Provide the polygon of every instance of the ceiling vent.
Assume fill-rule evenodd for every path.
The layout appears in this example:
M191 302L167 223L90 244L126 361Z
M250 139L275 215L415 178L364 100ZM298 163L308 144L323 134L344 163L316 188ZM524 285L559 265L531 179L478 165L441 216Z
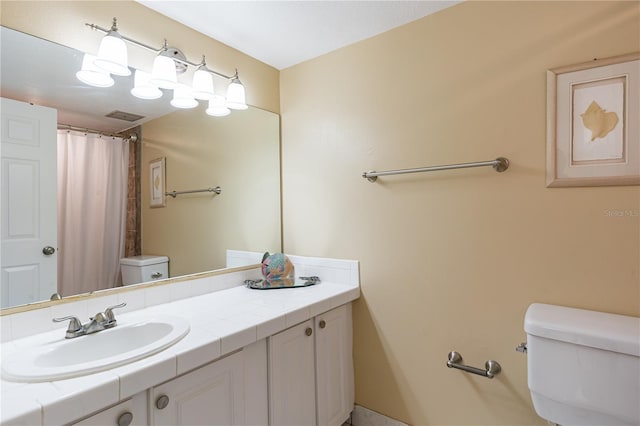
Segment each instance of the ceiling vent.
M117 111L112 111L112 112L105 115L105 117L117 119L126 121L130 122L134 122L146 117L139 115L116 110Z

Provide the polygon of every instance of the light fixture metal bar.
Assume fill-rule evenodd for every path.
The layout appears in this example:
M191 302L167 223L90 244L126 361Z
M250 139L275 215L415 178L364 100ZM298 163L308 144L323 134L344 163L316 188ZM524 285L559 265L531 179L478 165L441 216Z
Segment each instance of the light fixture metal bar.
M157 54L158 53L166 49L166 40L164 47L156 48L135 40L130 38L123 35L118 31L118 33L122 39L140 47L144 48ZM84 23L84 24L94 30L102 32L106 34L110 32L111 30L99 26L95 24Z
M96 30L106 34L115 29L122 39L130 43L148 50L157 54L170 49L167 44L166 38L162 47L158 48L153 47L128 37L119 32L115 26L115 17L114 19L114 27L111 29L107 29L95 24L84 23L84 24L93 30ZM202 67L204 71L206 71L210 73L226 79L231 80L238 77L238 72L236 68L235 74L231 76L226 75L217 71L211 69L207 67L203 55L202 61L199 63L192 62L186 59L170 57L175 61L188 66L198 67Z

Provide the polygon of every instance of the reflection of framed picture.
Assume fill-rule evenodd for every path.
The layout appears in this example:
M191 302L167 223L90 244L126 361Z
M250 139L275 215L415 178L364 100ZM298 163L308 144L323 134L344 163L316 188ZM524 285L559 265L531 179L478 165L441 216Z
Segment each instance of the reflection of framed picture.
M163 157L150 161L150 207L162 207L166 206L165 187L165 158Z
M640 183L640 52L617 57L596 60L586 63L553 69L547 72L547 187L621 185L635 185Z

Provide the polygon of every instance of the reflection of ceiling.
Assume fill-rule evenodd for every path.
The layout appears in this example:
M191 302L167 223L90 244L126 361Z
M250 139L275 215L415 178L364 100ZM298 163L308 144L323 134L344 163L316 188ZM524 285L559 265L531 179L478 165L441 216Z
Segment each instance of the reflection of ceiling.
M349 0L333 1L322 0L270 1L233 1L135 0L156 11L278 69L282 69L400 26L461 2L427 0L413 1L403 0L353 1Z
M108 132L119 132L176 110L170 104L170 94L165 92L163 97L157 100L141 100L132 96L129 91L133 84L130 77L113 76L116 84L109 88L97 88L89 86L76 79L75 74L82 66L82 52L4 27L0 27L0 79L1 87L0 96L55 108L58 110L58 122ZM115 110L139 115L145 118L132 122L104 117Z

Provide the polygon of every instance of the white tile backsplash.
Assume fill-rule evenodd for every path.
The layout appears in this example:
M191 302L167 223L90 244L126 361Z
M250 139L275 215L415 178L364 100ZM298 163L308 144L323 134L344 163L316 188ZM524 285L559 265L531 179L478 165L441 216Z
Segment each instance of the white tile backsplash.
M12 334L13 339L16 339L34 334L45 332L54 329L54 324L59 325L61 323L53 323L52 320L53 316L49 307L39 309L10 315L11 320Z

